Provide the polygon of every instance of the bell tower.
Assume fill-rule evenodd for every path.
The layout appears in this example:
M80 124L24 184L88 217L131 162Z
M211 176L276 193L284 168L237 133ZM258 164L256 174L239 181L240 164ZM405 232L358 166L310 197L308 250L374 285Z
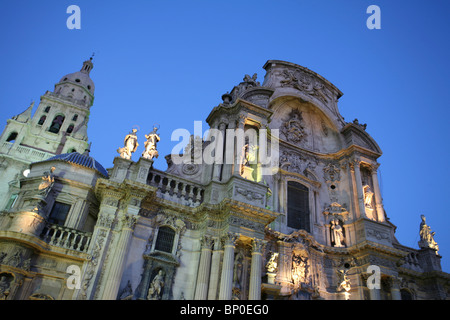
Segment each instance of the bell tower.
M90 77L90 73L93 68L92 57L84 62L80 71L65 75L55 84L54 91L47 91L41 96L39 104L33 115L34 102L22 113L7 120L7 124L0 136L0 174L2 178L0 184L0 199L7 199L0 201L0 210L12 208L19 185L19 180L30 163L45 160L58 154L76 152L83 153L88 147L87 125L91 106L93 105L95 88L94 83Z

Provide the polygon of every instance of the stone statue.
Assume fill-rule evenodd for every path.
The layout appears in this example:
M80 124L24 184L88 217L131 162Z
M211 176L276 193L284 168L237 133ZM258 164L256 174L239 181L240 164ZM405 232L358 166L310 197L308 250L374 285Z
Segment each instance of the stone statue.
M119 297L120 300L131 300L131 299L133 296L133 292L130 280L128 280L127 286L123 289Z
M256 162L257 154L257 150L258 146L254 145L251 145L247 140L245 145L243 146L242 159L241 161L242 167L248 166L247 167Z
M236 257L234 264L233 284L233 287L239 289L241 289L241 280L243 268L243 258L241 254L238 254Z
M366 217L372 220L376 220L376 216L374 213L373 200L373 196L374 194L371 189L369 185L365 185L363 188L364 198L364 204Z
M257 75L255 72L251 78L250 75L246 74L243 79L243 80L247 86L246 87L246 88L251 87L260 86L260 84L257 80L256 82L257 76Z
M365 207L370 208L372 208L372 199L374 194L371 190L370 186L369 185L365 185L363 189L364 191L364 203Z
M331 221L332 241L334 241L334 247L343 247L345 246L341 243L344 241L344 236L343 232L342 227L337 219L334 219L332 220Z
M351 284L346 271L342 270L338 270L338 274L340 279L339 282L339 286L337 287L337 291L339 292L344 290L346 292L350 291L351 287Z
M279 253L275 252L273 252L269 260L266 265L266 268L269 273L272 273L277 272L278 265L277 265Z
M124 139L124 147L117 149L117 151L120 155L120 157L126 159L130 160L132 155L136 150L139 145L137 139L137 134L136 136L137 129L133 128L131 133L127 134L125 138Z
M155 132L159 129L155 126L154 125L153 131L144 137L148 140L144 143L145 149L143 153L142 152L142 157L146 159L150 159L157 158L159 154L156 148L157 143L160 141L160 136Z
M50 172L44 172L44 177L43 175L42 180L43 180L38 187L39 193L41 195L45 198L48 195L52 188L54 184L54 175L53 173L55 169L55 167L51 167Z
M420 215L422 220L420 226L420 230L419 234L420 236L419 247L422 248L431 248L436 250L436 254L438 254L439 249L438 245L434 239L435 232L431 232L431 228L426 224L426 218L424 215Z
M161 300L161 297L162 291L164 287L164 274L162 269L161 269L154 278L151 283L148 291L147 300Z

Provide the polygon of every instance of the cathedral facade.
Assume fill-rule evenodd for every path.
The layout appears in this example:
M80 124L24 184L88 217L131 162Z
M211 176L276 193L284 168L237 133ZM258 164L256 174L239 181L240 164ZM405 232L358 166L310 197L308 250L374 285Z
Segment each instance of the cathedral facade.
M338 110L338 101L342 94L332 83L311 70L289 62L270 60L263 67L266 73L262 82L257 81L257 75L249 76L221 97L223 102L213 108L206 120L210 134L205 138L193 136L182 154L166 156L167 170L161 171L153 167L153 159L159 156L157 147L160 140L157 126L139 143L135 129L126 135L122 145L118 145L112 168L106 169L89 155L87 128L95 87L89 75L94 64L89 60L84 62L81 70L62 77L52 92L45 92L32 116L33 104L20 114L8 120L0 141L0 300L262 300L266 299L297 300L405 300L446 299L449 295L449 275L441 270L439 250L430 227L422 215L418 248L403 246L395 237L395 226L389 221L380 192L377 171L382 150L358 120L346 122ZM138 161L131 160L138 143L146 146Z

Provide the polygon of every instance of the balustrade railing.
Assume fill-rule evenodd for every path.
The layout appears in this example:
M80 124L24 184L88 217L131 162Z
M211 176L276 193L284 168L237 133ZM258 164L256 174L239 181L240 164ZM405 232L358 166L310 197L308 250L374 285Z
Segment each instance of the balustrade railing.
M153 169L149 174L147 180L147 184L154 186L158 188L158 195L164 199L170 200L185 205L194 207L199 205L203 202L204 196L204 188L199 184L177 177L171 175L158 170Z
M13 143L8 142L4 142L1 147L1 152L6 154L10 154L22 159L34 162L43 161L55 155L47 152L41 151L25 146L19 145L13 148Z
M55 246L67 249L75 250L81 252L87 252L91 238L92 234L91 233L73 229L58 225L52 224L47 224L44 228L41 234L41 238L48 243Z

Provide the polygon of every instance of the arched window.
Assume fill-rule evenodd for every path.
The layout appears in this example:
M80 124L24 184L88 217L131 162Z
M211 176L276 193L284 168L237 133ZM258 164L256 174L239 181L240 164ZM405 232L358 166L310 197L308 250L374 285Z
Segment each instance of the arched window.
M38 122L38 125L43 125L46 119L46 116L44 115L42 116L41 117Z
M288 181L288 191L287 226L296 229L303 229L310 233L310 221L309 198L309 189L305 186L297 182L293 181Z
M77 121L78 117L78 114L75 114L72 119L72 121Z
M69 134L73 132L74 126L73 124L70 124L67 130L68 135Z
M9 142L14 142L16 140L18 133L16 132L11 132L6 141Z
M157 250L170 253L172 252L175 236L175 232L172 228L165 226L163 226L159 228L157 237L155 245L155 250Z
M59 133L61 127L65 119L65 117L61 115L59 115L55 117L49 129L50 132L55 133Z
M44 111L44 112L48 113L49 112L51 107L49 106L47 106Z

